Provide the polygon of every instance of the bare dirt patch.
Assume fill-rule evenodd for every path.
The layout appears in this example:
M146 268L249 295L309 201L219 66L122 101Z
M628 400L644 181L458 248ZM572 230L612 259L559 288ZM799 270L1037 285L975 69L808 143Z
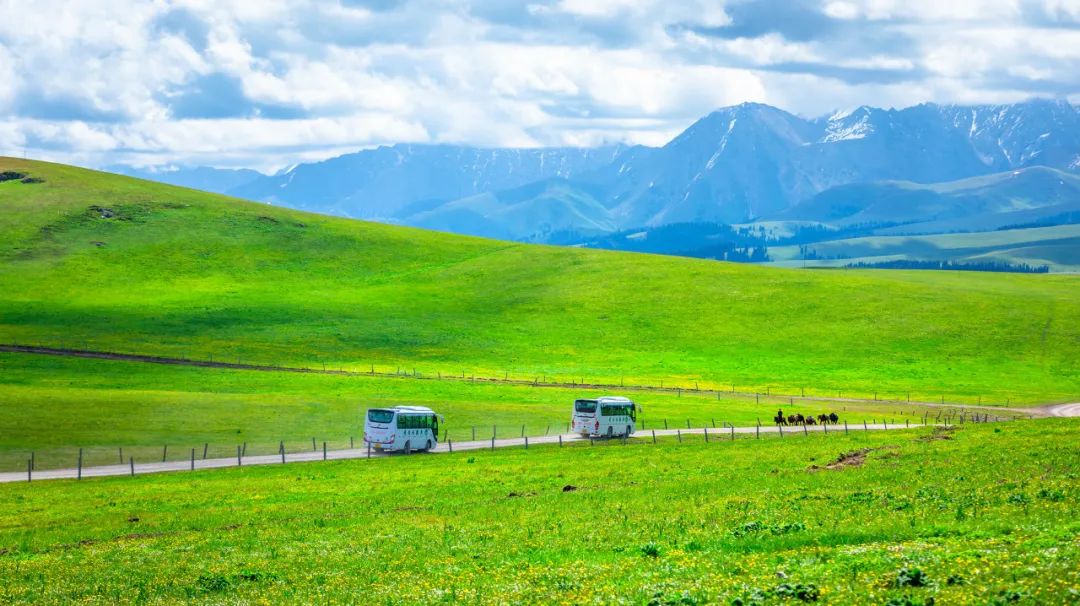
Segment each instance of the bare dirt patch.
M823 466L811 465L807 470L813 472L824 470L841 470L852 467L859 467L865 463L866 457L869 453L881 449L879 448L865 448L854 451L840 454L836 460Z
M952 440L952 434L957 429L953 426L949 426L947 427L935 426L930 434L917 438L916 441L921 442L929 442L941 440Z

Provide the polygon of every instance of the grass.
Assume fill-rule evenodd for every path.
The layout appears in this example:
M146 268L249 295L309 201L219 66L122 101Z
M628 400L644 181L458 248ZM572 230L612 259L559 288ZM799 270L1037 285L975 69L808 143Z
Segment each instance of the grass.
M86 466L117 463L121 447L125 456L148 462L166 457L182 461L194 447L200 456L206 443L209 458L231 456L238 444L247 444L247 454L274 454L283 440L288 451L310 450L312 438L332 449L348 448L350 436L360 443L365 408L412 403L431 406L446 417L443 428L454 441L477 439L488 439L495 429L499 438L565 432L573 399L603 392L574 388L545 388L403 378L353 377L164 366L140 363L0 353L0 471L23 471L32 451L37 469L73 467L82 447ZM920 421L924 411L935 417L941 410L882 403L789 402L787 398L753 398L677 393L626 392L645 408L641 418L645 428L707 426L768 424L778 407L789 413L817 414L835 411L851 423L884 418L900 424Z
M948 400L1035 402L1066 400L1080 393L1080 280L1076 277L880 271L806 272L657 256L513 244L314 215L65 166L5 158L0 169L27 172L44 183L0 182L0 341L143 353L311 366L413 368L421 372L574 379L596 382L736 384L755 391L812 389L870 396L873 392L944 394Z
M705 604L853 603L866 604L1075 604L1080 588L1077 500L1080 496L1078 425L1069 419L966 426L948 433L931 430L727 441L566 447L325 463L8 486L0 491L0 602L16 604L232 603L511 604L548 603Z
M769 248L769 253L777 266L842 267L852 263L898 260L921 260L965 262L995 261L1036 266L1046 265L1053 271L1078 272L1080 268L1080 225L1062 225L1058 226L982 232L918 235L872 236L835 240L810 244L805 247L826 259L802 261L800 246L785 246Z

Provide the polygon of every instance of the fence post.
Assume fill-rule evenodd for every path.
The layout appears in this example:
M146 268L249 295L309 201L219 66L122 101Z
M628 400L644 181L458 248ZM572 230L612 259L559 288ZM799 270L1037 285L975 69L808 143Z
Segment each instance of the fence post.
M760 439L760 422L755 428L755 434L756 439Z
M525 441L525 449L528 449L529 442L527 436L524 437Z
M711 424L714 429L716 427L715 422L715 418L711 419Z
M677 434L678 442L680 443L682 442L681 437L681 430L677 430Z
M133 478L135 475L135 466L133 457L129 457L130 473Z
M327 444L325 440L322 444L323 448L323 460L326 461L327 459Z
M491 439L491 450L494 450L495 448L495 436L493 435Z
M370 441L367 445L367 458L370 459L371 455L371 448ZM284 459L284 454L283 456L283 461Z
M558 443L560 448L562 448L563 442L561 433L558 437Z
M27 481L30 482L32 481L32 471L33 465L32 461L28 459L27 464Z
M865 419L864 420L864 431L868 431L867 423Z
M735 439L735 429L733 423L730 427L731 437L732 441L736 440Z
M497 435L497 425L493 425L493 431L492 438L494 441L494 439Z
M36 468L36 461L35 452L31 450L31 455L30 459L31 467L32 469ZM121 463L122 465L122 460Z
M241 446L237 444L237 453L238 467L243 465L242 464L242 453Z
M352 436L350 436L350 450L354 449L354 437Z
M687 427L688 431L691 427L690 421L688 418L686 422Z
M845 434L849 433L848 432L848 423L845 419L844 424Z
M550 431L550 424L548 424L545 430L545 436L549 435Z
M704 435L704 439L707 444L709 442L708 427L703 427Z
M910 427L910 424L908 419L905 419L905 427L908 428Z
M246 440L243 444L242 452L243 456L246 456L246 444L247 446Z
M286 461L286 457L285 450L283 445L283 441L279 441L279 453L281 457L281 461L284 465Z
M808 430L806 424L804 420L803 425L804 431L804 435L808 435Z
M121 466L123 463L123 451L122 447L119 447L119 459Z
M81 447L79 450L77 466L77 479L81 481L82 472L83 454L83 450Z
M783 425L781 424L779 424L777 425L780 437L783 438Z
M204 446L202 458L205 460L207 457L208 447L208 443L204 443Z
M167 443L163 448L163 453L162 462L165 462L167 458Z
M888 429L887 424L887 419L883 419L883 425L885 430L887 430Z
M664 429L667 430L668 430L668 422L666 418L664 420Z
M315 437L312 437L312 450L315 451L317 450L316 441Z
M195 471L195 449L193 448L192 447L191 452L190 467L191 471Z
M525 435L525 426L523 423L521 430L521 437L524 437Z

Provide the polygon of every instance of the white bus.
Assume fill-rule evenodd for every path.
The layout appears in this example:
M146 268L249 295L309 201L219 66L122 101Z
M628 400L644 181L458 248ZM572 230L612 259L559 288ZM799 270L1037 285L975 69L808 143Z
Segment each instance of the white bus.
M391 408L375 408L367 410L364 431L364 441L373 448L384 451L401 451L407 454L413 451L421 450L425 451L430 450L437 445L441 417L429 408L416 406L396 406Z
M586 436L624 436L628 437L633 434L636 429L636 417L639 409L633 401L623 397L606 396L594 399L579 399L575 401L572 422L573 432Z

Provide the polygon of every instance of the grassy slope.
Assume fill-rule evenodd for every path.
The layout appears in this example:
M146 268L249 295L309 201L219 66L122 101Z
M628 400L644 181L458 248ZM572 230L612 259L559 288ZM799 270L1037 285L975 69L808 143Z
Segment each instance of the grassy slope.
M510 244L312 215L63 166L3 158L0 170L24 170L47 180L44 184L0 183L0 340L130 351L316 365L393 368L399 364L424 371L583 377L589 380L701 381L705 384L843 389L847 394L915 390L945 393L951 398L1028 401L1070 398L1080 392L1080 281L1073 277L914 272L798 272L675 258ZM90 205L112 208L120 217L102 218Z
M897 260L947 260L962 262L1000 261L1033 265L1047 265L1054 271L1080 272L1080 224L985 232L906 236L871 236L816 243L806 246L821 256L846 258L802 262L799 246L770 247L769 253L779 266L796 267L804 265L812 266L841 267L852 263Z
M822 603L880 603L907 595L918 605L931 597L944 604L1075 604L1079 587L1076 505L1080 496L1077 424L1063 420L963 427L949 439L925 440L928 430L727 442L555 448L345 462L13 486L0 490L0 603L119 603L191 601L202 603L518 603L644 603L673 604L725 603L789 585L815 585ZM859 448L873 448L863 466L830 471L807 472ZM898 572L905 567L925 573L926 587L896 588Z
M416 404L431 406L447 417L442 427L455 442L474 439L490 438L494 428L500 438L565 432L572 400L590 392L580 389L537 388L462 382L329 376L197 369L121 362L0 354L0 471L22 471L33 450L38 469L74 466L81 447L86 465L115 464L121 449L138 461L160 460L166 444L170 459L184 460L195 447L200 455L206 443L210 458L234 455L236 445L246 443L248 454L276 453L280 439L289 451L310 450L312 437L333 449L348 448L350 436L360 441L365 407ZM779 406L789 414L835 411L852 424L890 417L895 423L920 422L924 407L818 402L789 404L786 398L728 398L660 393L629 393L645 408L641 418L645 428L684 427L688 421L695 427L767 423Z

